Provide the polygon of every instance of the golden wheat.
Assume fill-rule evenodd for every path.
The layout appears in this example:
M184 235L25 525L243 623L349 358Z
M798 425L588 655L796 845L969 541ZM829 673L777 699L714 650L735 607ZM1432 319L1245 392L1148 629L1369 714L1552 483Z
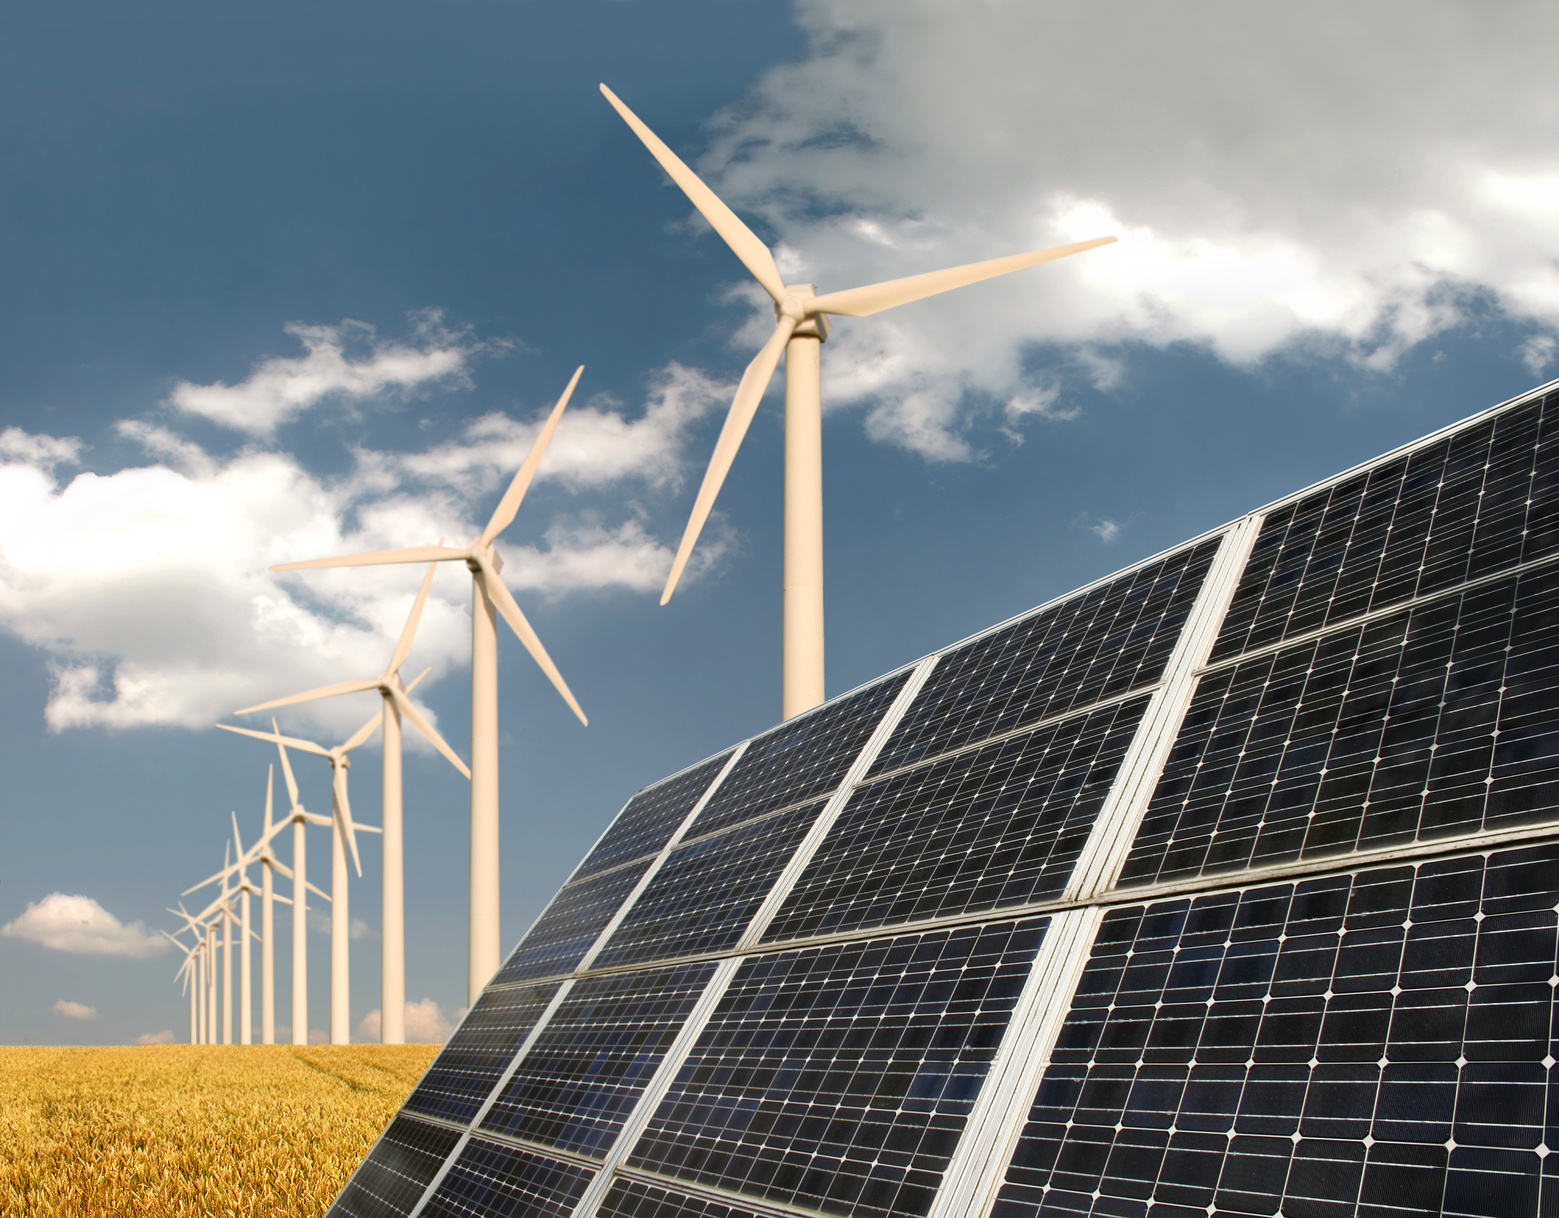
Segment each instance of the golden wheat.
M435 1054L438 1046L159 1046L106 1048L0 1048L0 1214L21 1216L172 1218L219 1215L229 1218L289 1218L322 1214Z

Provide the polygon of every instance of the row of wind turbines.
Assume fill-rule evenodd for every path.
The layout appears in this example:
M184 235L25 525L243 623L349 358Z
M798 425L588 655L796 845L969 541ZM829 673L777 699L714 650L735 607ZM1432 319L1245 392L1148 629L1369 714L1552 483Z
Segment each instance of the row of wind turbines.
M199 913L171 910L186 923L172 938L186 954L180 971L190 998L192 1042L217 1043L219 1014L222 1043L232 1043L233 934L239 936L240 1043L251 1044L250 940L262 944L261 1042L274 1043L274 902L292 906L292 1042L307 1043L306 923L310 891L331 905L331 1042L350 1040L348 853L360 878L356 831L382 833L381 1034L384 1043L404 1043L405 979L401 720L404 715L470 782L468 1004L474 1001L500 964L497 616L502 616L582 724L589 721L503 581L496 539L512 523L583 370L581 366L569 382L482 533L463 548L423 545L276 565L275 571L427 562L429 566L389 664L382 673L272 700L237 712L245 714L341 695L377 690L383 706L352 738L333 748L279 733L219 724L221 728L275 744L291 801L286 818L273 819L273 777L268 779L263 829L246 849L235 819L225 867L188 892L218 884L218 895ZM829 316L860 317L1112 242L1114 237L1093 239L821 295L809 284L785 284L769 248L603 83L600 91L775 303L776 328L744 371L671 567L660 604L669 602L782 355L785 360L785 464L782 717L789 719L824 701L824 645L820 347L829 335ZM469 769L412 702L401 676L438 562L463 561L472 576L472 732ZM378 828L353 821L348 796L349 755L377 730L383 733L383 820ZM301 805L287 747L325 757L332 770L332 810L327 818ZM328 895L306 880L306 825L332 828L332 888ZM290 870L277 858L270 844L288 823L293 827ZM261 930L257 935L249 925L249 896L261 897ZM273 872L293 881L291 900L276 893ZM258 889L247 877L250 866L261 869ZM216 987L220 951L221 1002Z

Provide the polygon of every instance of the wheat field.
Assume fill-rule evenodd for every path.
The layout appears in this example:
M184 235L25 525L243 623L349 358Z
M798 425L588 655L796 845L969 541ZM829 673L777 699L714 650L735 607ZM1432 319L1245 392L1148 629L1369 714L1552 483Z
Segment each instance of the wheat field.
M178 1218L211 1215L250 1218L321 1215L437 1052L438 1046L158 1046L79 1048L0 1047L0 1215L11 1216Z

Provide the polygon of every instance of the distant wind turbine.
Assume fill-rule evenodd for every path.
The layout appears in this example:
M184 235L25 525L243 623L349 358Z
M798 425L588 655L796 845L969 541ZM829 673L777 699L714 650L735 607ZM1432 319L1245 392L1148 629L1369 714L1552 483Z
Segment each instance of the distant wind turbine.
M500 613L582 723L589 721L499 575L503 564L494 546L498 534L512 522L583 370L581 365L572 376L483 532L465 547L419 546L275 565L272 571L462 560L471 572L473 584L472 639L472 702L470 876L470 922L468 952L468 1002L473 1004L500 964L499 839L496 615Z
M358 876L361 870L354 831L378 832L378 827L353 822L347 790L348 753L364 743L381 721L382 713L377 711L347 742L329 749L314 742L280 734L273 718L273 733L218 724L224 730L278 743L295 812L300 811L295 781L283 746L288 745L325 758L332 768L332 817L326 818L303 812L303 819L332 826L331 965L330 1035L332 1044L350 1044L349 894L346 858L349 849ZM301 836L301 825L295 832L295 853ZM293 945L297 951L297 929ZM295 912L295 928L300 921Z
M401 715L405 716L468 780L472 773L408 697L409 687L402 685L399 669L409 654L437 565L431 561L388 665L376 678L343 682L274 700L236 712L243 714L345 694L378 690L383 700L383 811L382 815L383 853L381 936L381 1037L383 1044L405 1044L404 878ZM412 685L429 671L425 669Z
M824 701L824 643L820 347L828 332L827 315L860 317L1116 241L1112 235L821 295L809 284L785 284L769 249L604 83L601 92L774 301L776 329L745 370L700 489L660 601L669 601L782 353L786 362L785 401L786 431L782 716L787 719Z

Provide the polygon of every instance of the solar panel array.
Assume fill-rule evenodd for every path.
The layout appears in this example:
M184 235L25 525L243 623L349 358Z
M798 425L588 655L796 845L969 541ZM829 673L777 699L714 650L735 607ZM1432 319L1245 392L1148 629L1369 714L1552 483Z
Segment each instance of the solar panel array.
M1461 423L851 692L635 795L519 944L341 1194L331 1214L364 1218L475 1215L600 1218L1039 1218L1054 1215L1529 1215L1559 1213L1559 1077L1554 1071L1559 941L1559 397L1537 392Z

